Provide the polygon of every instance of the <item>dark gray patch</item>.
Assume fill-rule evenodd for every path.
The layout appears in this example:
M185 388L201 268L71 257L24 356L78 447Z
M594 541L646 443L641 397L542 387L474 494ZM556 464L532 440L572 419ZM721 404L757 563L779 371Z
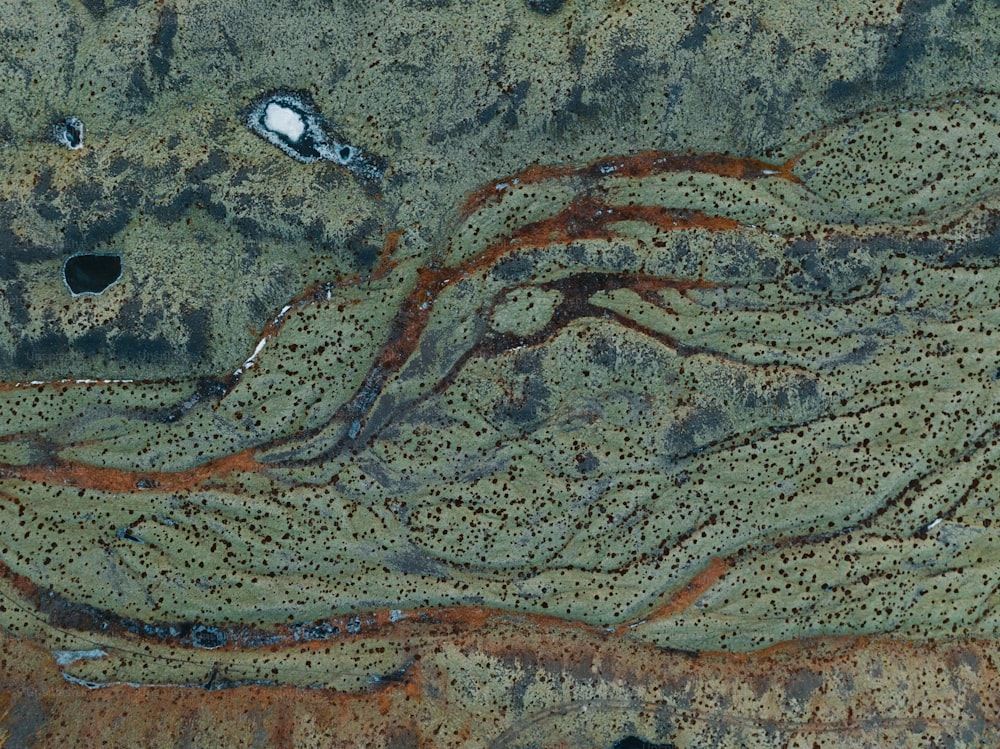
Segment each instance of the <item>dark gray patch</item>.
M428 142L432 145L437 145L452 138L467 136L477 128L476 122L470 118L466 118L449 127L438 127L428 135Z
M719 282L745 283L749 281L762 282L770 282L777 279L779 268L778 259L762 256L758 248L746 238L734 235L719 239L714 248L713 260L717 265L712 271L713 280Z
M412 547L387 559L385 565L392 570L406 574L421 575L443 579L449 579L447 567L417 547Z
M103 355L107 350L106 332L99 330L90 330L75 340L74 345L77 350L87 358L93 358Z
M960 666L965 666L974 674L979 674L981 662L979 657L975 652L966 649L951 653L948 658L948 664L952 670L957 670Z
M132 219L132 211L122 206L110 214L102 217L89 226L82 234L82 246L88 249L93 248L99 244L110 240L130 223Z
M875 339L867 339L848 353L824 363L820 369L827 369L834 368L846 365L859 366L864 366L874 357L880 348L880 344Z
M552 127L555 135L562 136L581 121L587 122L592 120L600 114L601 109L598 104L583 101L585 90L589 93L593 90L584 88L582 84L577 83L572 86L569 93L568 99L562 108L556 113L552 123Z
M561 9L565 0L525 0L526 7L532 11L546 16L553 15Z
M48 168L41 168L37 174L31 191L37 200L51 201L55 196L55 192L52 186L53 169Z
M118 325L122 328L131 328L137 325L141 311L141 300L135 296L127 299L121 307L118 316Z
M875 263L863 264L855 253L861 243L853 238L836 237L819 241L812 239L800 239L789 244L783 256L790 262L788 283L796 289L836 296L857 289L873 280L876 273ZM879 249L876 243L868 249Z
M318 217L305 227L304 236L314 249L333 254L343 254L345 251L354 258L355 266L363 270L371 269L377 262L383 241L382 226L376 218L369 217L351 227L350 233L345 237L330 236L325 223Z
M576 470L582 473L589 473L599 468L600 462L589 450L576 455L575 459L576 463Z
M205 200L196 202L197 207L203 208L207 212L209 216L217 221L222 222L227 216L227 210L224 204L217 201Z
M967 0L960 2L950 11L944 28L939 30L929 18L935 9L945 4L948 0L908 0L901 6L899 23L894 30L881 31L875 44L884 50L877 71L866 71L856 79L834 81L828 86L825 96L830 105L849 105L872 96L878 92L895 93L911 77L920 74L919 66L931 52L941 52L946 57L963 59L968 52L952 39L957 31L953 28L955 20L968 15L971 7Z
M729 436L732 432L732 422L721 408L713 406L695 410L669 428L666 432L664 443L664 452L671 457L689 456L717 443Z
M495 278L505 281L514 282L521 282L529 280L533 272L534 268L532 261L528 258L522 255L513 255L503 259L494 265L491 272Z
M49 331L35 339L23 339L16 345L13 361L15 367L24 371L29 371L63 359L69 348L69 341L65 334L59 331Z
M947 267L970 264L977 264L995 266L1000 258L1000 232L997 227L993 225L990 229L990 234L976 239L958 243L942 255L941 261Z
M129 364L154 365L169 365L175 363L178 358L177 353L169 343L160 335L154 338L144 338L128 333L115 337L112 346L112 352L117 361Z
M195 187L187 186L168 203L164 204L151 204L147 208L159 222L170 225L180 219L186 211L190 209L200 195L207 195L207 187L203 186Z
M518 125L518 118L517 111L525 99L531 82L523 79L487 107L478 113L476 118L480 126L486 126L502 113L501 120L504 127L508 130L516 129Z
M201 308L191 310L183 316L183 323L188 332L188 341L186 347L186 352L191 363L196 363L201 361L208 355L210 346L211 312L208 308Z
M96 18L101 18L105 15L107 8L104 0L80 0L81 4Z
M110 176L115 177L119 176L131 168L131 162L127 159L123 157L116 157L111 163L108 168L108 172Z
M941 260L948 246L941 240L920 240L904 241L890 237L874 237L866 243L866 248L872 251L877 251L890 254L898 252L928 260Z
M41 700L30 691L22 691L16 697L4 722L7 735L3 746L13 749L35 746L34 736L48 723L50 717Z
M98 181L82 180L75 183L67 188L67 193L76 199L80 209L85 210L91 209L98 203L104 200L105 196L104 186Z
M602 336L597 338L591 343L588 354L589 360L594 363L610 370L614 370L618 362L618 350L614 343Z
M848 80L840 79L834 80L826 87L825 99L835 107L840 105L847 105L869 96L873 93L874 86L871 78L866 76L858 80ZM839 107L847 109L845 106Z
M824 684L824 678L822 674L807 669L803 669L790 676L786 684L785 690L788 697L802 702L806 702L811 698L812 694Z
M252 240L259 239L264 233L262 227L256 220L246 217L235 218L234 225L238 232L244 236ZM256 253L250 253L255 257Z
M373 245L364 245L359 247L355 251L355 256L358 266L365 270L370 270L375 267L379 257L380 252L380 248Z
M717 9L712 2L703 7L697 14L694 25L679 45L681 49L690 50L697 50L701 48L709 36L719 23L720 19Z
M510 698L511 704L515 711L519 712L524 710L525 704L524 699L529 688L535 684L535 668L533 664L523 663L518 664L523 674L517 678L511 689Z
M783 67L787 66L795 50L794 46L788 38L783 35L778 38L775 50L775 54L779 67Z
M631 734L619 740L612 745L612 749L676 749L676 745L672 743L657 743L649 741Z
M216 174L222 173L227 171L229 167L229 162L225 153L220 150L212 150L206 159L190 169L186 175L191 182L200 182Z
M394 726L387 730L385 738L385 749L419 749L423 744L416 732L413 728L404 726Z
M28 324L30 320L27 303L25 296L25 286L23 282L11 279L2 292L6 297L10 311L12 322L16 325L24 326ZM0 279L7 278L3 275L4 265L3 258L0 256Z
M904 4L900 13L899 35L888 46L886 55L883 59L878 79L882 85L899 84L917 61L926 56L934 41L928 18L929 13L947 0L910 0Z
M220 117L212 120L207 129L207 133L211 138L216 139L228 132L231 128L230 122L224 118Z
M539 373L526 378L521 390L520 395L503 401L497 404L495 411L497 418L511 421L522 428L529 431L536 427L550 412L549 398L551 394Z
M126 99L132 107L133 110L139 113L144 113L149 105L153 100L153 94L146 80L145 73L141 65L137 65L133 70L129 84L126 90Z
M64 242L64 248L66 252L71 253L87 249L84 243L83 233L79 226L75 224L70 224L64 228L63 232Z
M795 381L794 386L800 403L819 403L822 398L817 380L807 377L801 377Z
M58 223L62 221L65 215L61 210L50 204L41 204L36 207L37 214L47 221L54 223Z
M587 253L584 247L579 244L571 244L565 249L565 253L568 259L572 262L579 265L586 265L587 257Z
M173 44L174 38L177 32L177 12L171 8L163 8L160 14L159 23L150 52L149 60L151 69L154 75L163 79L168 73L171 59L174 53Z

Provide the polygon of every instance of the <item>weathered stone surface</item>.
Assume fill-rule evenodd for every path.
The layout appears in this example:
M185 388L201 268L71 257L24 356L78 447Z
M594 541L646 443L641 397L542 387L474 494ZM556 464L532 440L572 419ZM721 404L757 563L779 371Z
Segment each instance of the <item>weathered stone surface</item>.
M680 653L575 629L539 627L515 618L493 617L461 632L445 627L435 635L436 646L424 649L408 668L361 693L259 686L232 687L217 679L202 689L114 686L84 693L61 678L50 656L29 643L4 636L0 688L6 693L8 745L138 747L217 746L249 747L458 746L466 747L609 746L629 736L662 746L762 747L775 746L839 748L995 745L1000 738L996 644L983 642L941 643L917 647L897 641L849 638L806 642L741 656ZM338 656L323 647L307 652L314 668ZM408 642L405 626L389 640Z
M0 68L9 116L1 130L0 305L0 623L8 634L62 654L65 677L85 684L210 685L288 695L293 687L361 693L404 682L417 698L471 715L490 700L474 690L441 697L445 677L466 668L512 674L559 642L581 660L576 638L674 664L667 650L745 653L807 638L892 636L918 642L946 661L953 649L991 659L999 624L1000 546L995 539L1000 381L1000 82L996 9L986 2L806 4L567 3L549 15L518 3L304 3L281 9L280 35L269 2L50 5L23 0L0 9ZM691 747L723 738L753 744L887 730L979 740L995 721L903 716L862 688L881 722L792 714L804 704L835 711L824 667L797 652L772 718L718 717L690 708L696 728L642 721L678 706L626 676L598 674L584 704L622 728L563 739L573 745L635 735ZM245 127L246 108L269 91L303 91L317 129L379 161L377 181L330 161L299 163ZM584 728L573 697L541 688L528 709L518 675L494 685L512 717L480 743L524 746ZM121 255L122 278L98 296L72 297L60 278L64 259L78 252ZM52 141L51 124L79 116L87 135L77 151ZM505 662L498 633L512 613L528 644ZM719 656L703 684L773 655ZM430 728L382 723L389 746ZM863 653L902 652L915 669L917 646L873 643ZM476 735L471 717L439 742L457 744ZM973 691L993 683L984 678L935 688Z

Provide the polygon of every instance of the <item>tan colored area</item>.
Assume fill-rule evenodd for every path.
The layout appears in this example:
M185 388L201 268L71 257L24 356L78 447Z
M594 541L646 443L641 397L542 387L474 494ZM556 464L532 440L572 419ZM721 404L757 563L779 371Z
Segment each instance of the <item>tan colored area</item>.
M425 648L411 648L412 665L405 673L358 695L311 689L245 687L217 690L114 686L89 691L62 680L49 655L25 641L5 636L2 643L3 674L0 681L10 711L4 721L10 746L221 747L439 747L608 746L629 734L661 745L731 747L904 747L993 745L1000 737L996 645L982 642L944 643L919 647L900 642L851 638L809 641L740 657L666 651L580 631L536 627L516 618L496 617L472 633L439 632ZM334 656L318 651L311 658L318 665ZM404 629L398 641L411 643Z

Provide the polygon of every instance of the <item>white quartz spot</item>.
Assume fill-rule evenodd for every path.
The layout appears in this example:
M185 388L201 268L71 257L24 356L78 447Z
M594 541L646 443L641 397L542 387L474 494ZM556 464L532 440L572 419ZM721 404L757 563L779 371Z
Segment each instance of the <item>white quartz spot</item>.
M271 101L265 108L264 126L269 130L283 136L292 142L297 142L305 131L305 124L301 116L293 110Z

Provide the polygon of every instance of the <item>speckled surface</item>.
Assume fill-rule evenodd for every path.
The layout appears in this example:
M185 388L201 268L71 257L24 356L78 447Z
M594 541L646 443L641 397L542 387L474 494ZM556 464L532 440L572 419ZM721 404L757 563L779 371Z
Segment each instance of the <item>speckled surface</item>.
M61 653L66 687L49 686L38 736L60 712L127 684L165 696L187 684L222 709L263 693L271 706L305 694L331 729L337 709L404 711L396 692L422 704L415 745L609 745L629 734L673 746L727 745L879 745L918 746L923 737L960 747L995 738L995 705L974 720L902 714L874 683L839 701L800 674L824 672L823 648L852 653L851 680L888 652L928 690L921 659L942 659L953 677L933 685L947 706L990 692L993 668L956 675L965 652L992 664L999 621L1000 547L995 535L1000 385L1000 113L997 8L988 2L676 4L650 3L301 3L281 11L280 33L270 3L24 2L0 8L0 83L8 110L0 131L0 505L1 621L10 653ZM304 97L333 142L361 150L376 172L294 160L245 126L249 110L272 92ZM722 712L691 708L695 729L646 715L678 710L678 688L629 681L639 663L686 664L676 651L704 654L693 669ZM567 693L540 688L527 708L516 671L558 646L571 661L610 647L623 666L569 683L559 664L550 669ZM60 277L64 260L79 251L121 255L122 278L101 295L73 297ZM779 652L794 664L769 705L768 688L737 696L726 682ZM441 694L439 675L466 671L495 673L492 690ZM399 723L371 716L343 744L378 736L384 745L408 746ZM53 139L52 126L70 115L84 122L84 147L73 151ZM473 715L505 706L509 717L479 734ZM300 746L264 720L260 742ZM434 716L452 711L451 734L432 739ZM514 660L495 652L505 635L523 642ZM13 726L31 709L15 701Z

